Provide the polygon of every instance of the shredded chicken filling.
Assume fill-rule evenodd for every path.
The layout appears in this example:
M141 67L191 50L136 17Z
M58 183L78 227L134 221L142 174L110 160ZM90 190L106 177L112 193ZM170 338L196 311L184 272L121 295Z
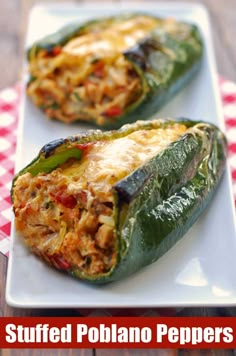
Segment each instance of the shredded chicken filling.
M122 114L125 108L137 100L142 95L142 90L140 77L123 55L122 52L134 45L139 40L145 37L157 24L157 20L146 16L137 16L135 18L112 24L107 28L94 28L91 32L83 34L71 40L63 47L58 46L49 51L42 49L36 55L31 54L29 69L31 76L27 91L34 103L42 109L49 117L58 119L67 122L78 120L89 120L94 117L100 125L106 120L113 120Z
M28 172L17 179L14 191L14 208L16 219L16 229L22 233L26 243L33 251L58 269L67 270L79 269L91 275L99 274L108 272L116 263L117 238L115 230L114 201L112 190L112 186L162 150L169 144L177 139L187 130L183 124L175 124L164 129L138 130L124 137L108 141L100 141L88 144L80 145L82 152L82 160L70 159L49 174L41 173L34 177Z
M97 124L103 124L105 119L114 120L115 116L120 116L123 112L125 108L138 99L141 93L141 86L140 79L137 74L132 68L129 62L121 55L120 57L111 59L111 63L106 63L102 58L96 62L98 63L88 64L86 69L84 69L86 73L84 77L80 78L82 73L76 64L67 64L54 69L53 73L44 76L36 79L28 85L27 93L32 97L35 104L41 108L48 116L66 122L71 122L77 120L89 121L92 118L96 118ZM68 58L68 55L62 54L63 57Z

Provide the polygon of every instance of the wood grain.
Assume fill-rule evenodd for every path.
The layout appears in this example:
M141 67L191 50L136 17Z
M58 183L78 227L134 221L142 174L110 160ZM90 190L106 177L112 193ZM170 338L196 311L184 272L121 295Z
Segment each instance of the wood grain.
M29 11L32 5L38 1L35 0L2 0L0 3L0 34L0 66L1 70L0 81L0 89L13 84L20 78L22 63L22 59L24 55L24 41ZM235 44L236 32L236 13L235 9L236 5L236 0L230 0L225 1L217 0L203 0L199 1L206 6L209 12L215 49L216 59L218 70L220 74L232 80L236 81L236 48ZM179 352L172 350L107 350L103 349L97 350L74 350L70 349L66 350L2 350L0 353L5 356L21 356L56 355L60 356L67 355L90 356L94 355L101 356L139 356L150 355L173 356L178 354L183 355L210 355L212 351L202 351L188 352L188 350ZM0 316L79 316L78 311L69 309L38 310L36 309L18 309L7 306L5 302L5 284L7 265L7 259L0 254ZM119 4L121 0L111 0L110 2ZM86 0L74 1L77 3L86 2ZM227 354L221 352L216 355L225 355ZM229 350L227 355L233 354ZM196 2L193 0L189 0L188 2ZM103 2L100 6L105 6Z
M24 55L23 46L25 35L29 10L33 4L37 3L37 0L9 0L0 2L0 31L1 35L0 40L0 67L5 69L1 71L0 84L0 89L7 86L11 85L20 78L22 63L22 59ZM204 0L199 1L206 6L209 12L212 28L213 37L215 48L216 60L219 73L223 76L236 81L236 46L234 45L236 34L236 13L235 8L236 4L235 0L227 0L226 2L219 0ZM120 3L122 0L110 0L105 3ZM88 0L77 0L76 3L85 2ZM188 0L188 2L196 2L193 0ZM58 0L57 3L62 1L64 0ZM97 0L96 3L100 2Z

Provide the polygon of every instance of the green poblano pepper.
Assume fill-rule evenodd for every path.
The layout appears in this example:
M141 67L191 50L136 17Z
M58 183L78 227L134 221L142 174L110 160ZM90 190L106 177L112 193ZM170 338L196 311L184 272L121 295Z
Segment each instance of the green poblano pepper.
M138 118L147 118L153 115L157 110L189 81L194 77L200 67L203 50L203 44L199 30L195 25L168 19L156 18L146 14L130 14L90 21L84 24L71 24L37 42L28 50L29 70L31 75L28 85L28 94L39 107L50 117L69 123L77 120L90 122L105 128L118 128L126 123L133 122ZM138 21L142 17L152 22L140 37L136 35L136 29L142 30L145 22L130 30L129 36L132 40L132 44L117 49L112 60L113 55L109 51L104 54L101 50L91 49L83 63L90 58L90 67L85 69L79 64L74 64L76 55L71 55L67 62L62 56L65 47L72 40L87 35L94 36L94 43L98 42L97 34L105 30L117 37L117 43L119 43L117 28L113 31L112 27L120 24ZM76 75L83 71L85 77L75 80ZM115 41L113 40L105 46L113 46ZM122 64L116 59L122 56ZM132 87L135 79L138 84ZM55 57L60 57L56 63ZM107 89L110 85L113 91ZM120 40L124 35L122 31ZM124 73L121 68L126 68ZM112 67L112 75L109 68ZM115 77L120 79L116 81Z
M49 172L53 172L71 159L83 163L84 149L91 144L119 139L139 130L164 129L173 126L177 122L187 127L186 132L173 142L122 179L116 182L111 189L113 198L112 217L114 221L113 234L115 241L113 247L116 257L113 264L105 271L91 274L86 268L71 266L61 257L52 263L57 268L65 270L75 277L96 283L104 283L118 280L131 274L152 263L168 251L188 230L208 205L223 174L227 152L226 140L224 134L215 126L209 123L201 122L196 122L186 119L176 121L159 119L151 121L139 121L133 124L123 126L120 130L107 132L97 130L64 139L54 141L44 146L36 159L32 162L15 177L12 189L13 204L15 205L16 188L20 179L30 173L30 180L42 174L46 183ZM70 199L67 204L75 204ZM60 204L65 202L60 198Z

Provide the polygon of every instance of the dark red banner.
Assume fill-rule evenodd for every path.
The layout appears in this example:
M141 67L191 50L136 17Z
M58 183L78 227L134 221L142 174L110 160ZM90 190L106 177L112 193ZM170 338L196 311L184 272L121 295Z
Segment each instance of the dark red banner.
M180 318L176 317L97 317L80 318L56 317L30 317L9 318L5 317L0 319L0 348L113 348L219 348L236 348L236 317L192 317L194 318L184 317Z

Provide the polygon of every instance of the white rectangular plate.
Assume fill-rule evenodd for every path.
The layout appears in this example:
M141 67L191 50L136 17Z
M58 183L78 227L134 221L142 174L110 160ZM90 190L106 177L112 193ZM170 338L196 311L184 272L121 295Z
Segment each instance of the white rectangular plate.
M7 304L17 307L116 307L200 306L227 305L236 305L236 239L229 169L228 169L209 207L186 235L167 253L158 261L127 278L118 282L103 286L92 286L62 274L50 268L26 250L18 238L13 225L12 230L12 247L10 253L6 295ZM207 12L201 5L184 3L149 3L145 1L136 4L119 3L112 5L55 5L46 5L33 8L30 18L27 45L39 38L58 29L62 25L74 20L83 21L88 19L130 10L145 11L158 16L169 16L195 23L199 26L204 39L205 47L203 64L200 72L190 84L176 96L158 113L159 117L176 117L181 116L197 119L203 119L216 124L222 128L223 124L215 67L210 30ZM74 134L88 127L81 124L75 124L68 126L58 122L49 120L24 97L21 119L21 130L17 154L17 171L35 157L42 145L54 139Z

